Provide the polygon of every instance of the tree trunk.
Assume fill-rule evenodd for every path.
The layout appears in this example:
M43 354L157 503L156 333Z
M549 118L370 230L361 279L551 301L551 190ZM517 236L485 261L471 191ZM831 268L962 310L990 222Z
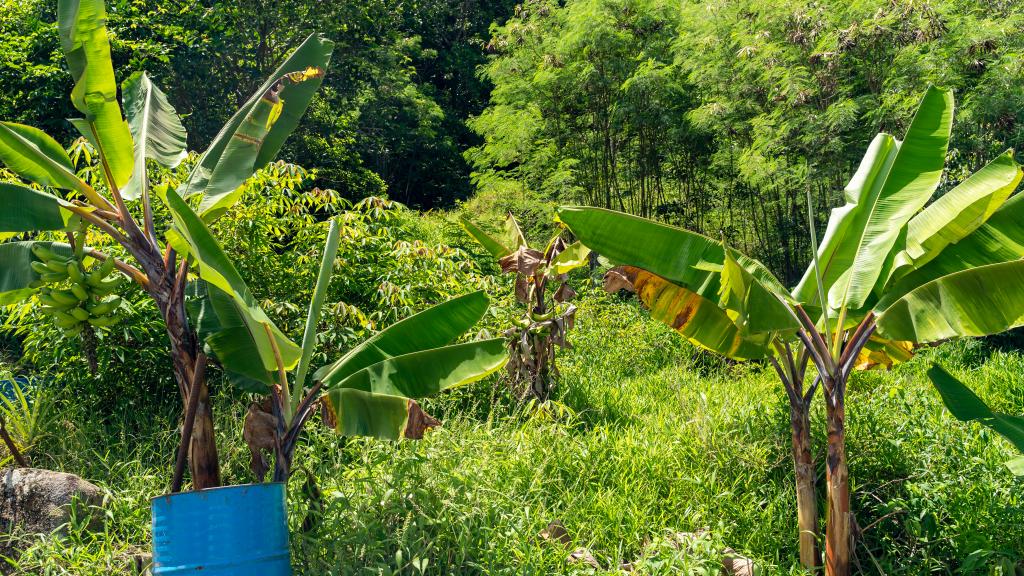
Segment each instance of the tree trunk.
M828 452L826 470L828 508L826 523L826 556L825 561L827 576L848 576L850 572L850 565L853 543L848 471L845 447L845 418L843 400L840 396L835 406L828 409Z
M809 406L802 404L790 406L792 441L792 453L794 462L799 534L799 551L801 564L808 569L818 568L821 564L818 542L819 534L815 479L815 469L811 447L809 420Z
M198 345L196 335L188 324L182 291L171 289L172 296L166 300L156 299L164 312L165 322L170 341L171 352L175 375L186 412L189 402L189 393L196 370L196 358L198 354ZM194 490L220 486L219 463L214 430L214 424L207 383L201 375L203 379L198 388L198 400L189 449L189 467Z
M219 462L216 444L212 411L209 400L208 386L204 381L199 388L199 400L191 440L189 464L194 490L217 487L221 484L219 473Z

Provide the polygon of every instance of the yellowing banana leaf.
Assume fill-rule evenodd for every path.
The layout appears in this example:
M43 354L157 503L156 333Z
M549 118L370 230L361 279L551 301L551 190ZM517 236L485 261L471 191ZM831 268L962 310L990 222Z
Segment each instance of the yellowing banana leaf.
M398 396L371 393L349 388L341 388L323 396L324 405L331 414L337 432L344 436L365 436L385 440L399 441L402 437L409 421L411 400Z
M961 240L985 223L1010 196L1020 182L1024 172L1014 159L1012 150L1008 150L969 177L963 182L945 194L909 221L906 242L906 248L895 257L895 269L891 278L898 279L914 268L920 268L940 254L944 248Z
M122 85L125 112L134 142L134 167L131 179L121 191L122 196L127 200L136 199L142 195L143 188L148 185L146 178L146 158L152 159L167 168L175 168L186 156L187 134L176 112L164 93L153 83L144 71L131 75Z
M481 319L486 312L489 302L485 292L477 291L434 306L394 324L366 340L332 364L319 368L314 375L314 380L323 382L325 388L332 388L356 372L386 359L418 351L437 348L447 345L466 332Z
M858 370L868 370L880 368L890 369L896 364L905 362L913 358L914 348L914 343L903 341L888 340L873 334L868 342L859 352L854 367Z
M274 95L268 92L267 96L257 101L248 114L238 126L236 131L224 149L219 161L210 173L204 187L198 212L206 222L211 222L222 214L239 199L243 191L241 186L255 171L255 161L263 142L274 122L272 115L281 101Z
M50 194L12 183L0 183L0 232L20 232L54 230L64 229L66 223L64 215L60 209L60 199Z
M549 274L556 275L565 274L574 269L587 265L589 261L590 249L577 241L570 245L560 252L551 260L548 270Z
M32 270L30 265L35 259L31 251L32 246L37 244L47 248L57 254L72 257L72 252L69 245L60 243L26 241L0 243L0 306L20 302L37 291L28 285L40 279L39 274Z
M361 369L333 385L327 392L328 397L338 389L354 389L375 394L383 394L415 399L424 398L449 388L477 381L502 368L508 360L506 341L502 339L490 339L423 350L389 358Z
M1024 255L1024 196L1019 194L1010 198L984 223L961 240L944 248L939 254L921 267L908 273L887 287L879 303L875 308L876 312L886 309L893 302L915 288L938 278L975 267L1021 259Z
M652 317L668 325L695 344L735 360L744 360L761 358L767 354L774 333L745 334L717 304L685 288L674 284L661 277L636 267L624 266L620 270L627 278L641 301L650 309Z
M322 81L323 75L330 61L334 45L331 41L312 34L284 62L222 128L178 192L184 197L205 193L216 170L221 169L216 181L217 189L212 191L219 199L206 202L207 210L212 206L221 209L230 204L230 198L224 200L255 171L263 167L274 158L305 112ZM262 103L276 86L281 88L271 100L269 107ZM258 142L245 142L253 132L260 133ZM259 122L258 118L262 118L262 129L252 122ZM233 166L240 161L241 167Z
M258 305L254 297L230 260L205 224L174 190L167 189L165 199L174 223L174 228L167 233L167 240L182 257L189 256L194 261L200 277L208 284L219 289L230 297L256 349L250 355L250 362L260 362L263 369L269 372L277 371L277 364L270 341L263 324L269 324L286 369L293 369L300 358L300 349L281 332ZM218 308L217 312L223 323L226 312ZM241 373L242 368L231 368Z
M558 209L558 218L571 229L581 243L611 261L645 270L712 302L719 302L725 253L722 243L693 232L618 212L597 208L575 207L562 207ZM755 305L758 317L754 322L760 329L783 329L796 328L797 324L784 301L789 301L788 292L774 276L758 261L734 252L735 260L748 276L742 290L750 295L743 297Z
M132 137L117 100L117 87L110 55L110 46L105 25L107 18L104 0L59 0L57 17L60 40L75 84L71 97L74 107L85 115L93 133L93 139L104 156L115 185L120 189L128 182L134 167Z
M66 152L55 140L38 129L24 125L7 122L0 122L0 160L11 170L20 176L40 185L64 189L84 191L88 186L78 178L70 158Z
M858 169L845 189L846 205L833 210L818 252L818 259L824 290L830 307L857 310L864 307L883 273L892 250L910 219L926 204L938 185L943 168L953 116L953 97L950 91L930 88L924 96L902 144L887 134L879 134L870 145ZM804 304L819 307L816 279L813 262L794 291L795 299Z
M994 430L1005 438L1019 451L1024 452L1024 416L1016 416L995 412L969 388L938 365L933 365L928 372L929 378L940 394L945 405L953 416L963 422L978 422ZM1017 476L1024 474L1021 458L1017 458L1006 463Z
M1024 260L1015 260L970 269L938 278L911 291L897 300L880 314L877 321L878 333L884 338L922 343L927 343L960 336L980 336L994 334L1024 324Z

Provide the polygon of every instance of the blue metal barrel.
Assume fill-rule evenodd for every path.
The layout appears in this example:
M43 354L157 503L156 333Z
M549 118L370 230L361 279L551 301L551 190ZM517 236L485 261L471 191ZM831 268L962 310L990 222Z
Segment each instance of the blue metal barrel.
M153 565L152 572L155 576L164 576L200 573L206 576L291 576L285 490L284 483L265 483L225 487L160 496L152 500Z

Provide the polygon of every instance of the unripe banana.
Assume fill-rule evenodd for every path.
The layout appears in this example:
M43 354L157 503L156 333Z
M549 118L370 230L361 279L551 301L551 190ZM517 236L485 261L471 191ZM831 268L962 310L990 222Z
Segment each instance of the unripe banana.
M62 328L68 328L80 322L78 319L70 314L60 311L55 311L53 315L57 325Z
M95 317L107 315L117 309L120 305L122 300L119 296L114 296L112 299L92 305L87 305L87 308L91 314Z
M66 328L62 328L62 331L65 336L70 337L76 336L82 332L87 325L87 323L83 322L79 322L71 327Z
M48 295L52 300L56 301L58 307L76 306L81 301L71 290L49 290Z
M40 273L40 279L47 283L51 283L60 282L68 278L67 272L51 272L49 271L44 273Z
M90 318L90 314L86 309L80 308L73 308L69 310L69 314L75 318L80 321L86 321Z
M58 272L64 271L72 264L66 259L55 259L53 260L47 260L45 263L46 267L51 271Z
M123 281L123 277L117 277L116 279L101 282L97 285L93 287L93 293L102 297L110 294L117 290L121 285Z
M108 257L96 270L99 274L100 279L104 279L108 277L113 271L115 266L115 260L112 256L108 256Z
M85 287L80 284L76 283L71 283L71 291L74 295L80 301L85 301L89 299L89 294Z
M28 284L28 288L35 289L42 288L46 283L41 280L34 280Z
M66 267L66 271L70 279L74 282L80 284L85 282L85 278L76 260L71 262L67 263Z
M109 315L105 316L91 317L88 320L89 324L98 327L107 327L115 325L120 319L120 317L115 315Z
M54 308L63 308L51 295L47 294L39 294L38 298L41 304Z
M56 254L44 246L39 244L34 244L31 248L32 253L38 258L43 261L50 260L57 258Z
M43 274L53 272L47 267L45 263L37 261L30 262L31 269L38 274L42 275Z

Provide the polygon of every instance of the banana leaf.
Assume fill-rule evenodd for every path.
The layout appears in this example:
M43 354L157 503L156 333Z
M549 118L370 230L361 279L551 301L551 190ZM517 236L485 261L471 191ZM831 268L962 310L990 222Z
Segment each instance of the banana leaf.
M712 302L720 301L721 279L725 258L725 251L722 243L693 232L618 212L597 208L575 207L559 207L558 217L584 245L613 262L639 268L659 277L676 286ZM788 292L782 285L759 261L734 252L736 262L749 276L744 290L750 292L750 301L758 303L757 316L754 322L759 330L780 330L795 329L797 325L785 301L789 300Z
M21 232L55 230L63 229L66 223L64 215L70 213L60 211L60 199L53 195L16 184L0 182L0 232Z
M879 134L871 144L857 171L845 189L846 205L833 210L818 252L820 271L829 308L857 310L864 307L887 267L891 267L890 254L911 218L927 203L940 181L952 123L953 99L951 91L933 88L926 91L902 144L887 134ZM817 279L812 263L793 293L798 302L818 308Z
M771 341L776 335L772 333L750 333L740 329L729 315L713 301L681 286L676 285L661 277L639 268L627 266L621 269L629 280L638 297L650 310L653 318L662 322L674 329L694 344L735 360L745 360L761 358L769 353Z
M268 372L275 372L278 368L270 338L266 334L264 324L269 325L286 369L294 368L300 357L300 349L279 330L256 302L255 298L220 245L198 215L172 190L168 189L164 198L171 214L175 227L167 232L168 243L183 257L191 256L198 270L198 275L206 282L229 296L235 311L240 317L243 327L255 347L249 349L248 361ZM244 367L236 365L227 368L242 373L248 373ZM228 310L217 309L217 314L222 318L228 314ZM255 368L249 368L248 372L260 372Z
M146 176L146 158L151 159L168 168L175 168L186 156L187 134L175 110L163 92L153 83L144 71L132 75L122 84L125 112L134 142L134 169L130 180L120 192L126 200L138 199L142 194L143 188L147 185Z
M65 150L52 138L40 130L29 126L7 122L0 122L0 160L12 171L24 178L40 185L70 190L84 190L88 186L78 178L71 160Z
M325 388L334 387L357 371L390 358L428 349L440 348L452 342L478 322L486 312L489 302L485 292L477 291L434 306L394 324L366 340L332 364L322 367L315 372L313 378L324 383Z
M31 251L32 246L38 244L49 249L59 255L71 257L72 252L68 244L49 242L24 241L0 243L0 306L16 303L25 299L37 291L28 287L31 283L39 280L40 276L29 266L35 259Z
M877 329L880 336L889 339L925 343L963 336L981 336L993 334L1024 324L1024 259L973 268L938 278L911 291L895 301L878 316Z
M906 248L895 257L895 269L891 277L897 280L913 269L922 267L940 254L946 247L963 239L985 223L1010 196L1024 175L1018 163L1014 160L1012 150L1008 150L969 177L963 182L942 196L909 221L906 239Z
M268 79L222 128L193 170L188 179L179 190L180 196L187 197L196 194L205 194L216 171L220 169L216 182L215 200L203 200L208 208L223 209L230 205L230 197L225 199L255 171L263 167L274 158L305 112L322 81L323 73L330 61L334 43L317 35L311 35L272 73ZM263 102L270 91L288 75L299 73L299 81L282 82L280 92L276 94L277 102L283 102L274 112L274 118L269 116L270 110L255 110L267 106ZM237 140L244 140L251 131L261 134L257 142L231 144ZM254 123L263 118L262 130ZM311 69L319 70L314 74L304 74ZM267 127L267 121L273 119L272 125ZM216 211L209 216L216 217Z
M376 394L348 388L340 388L323 397L324 405L331 415L337 432L344 436L365 436L385 440L397 441L401 439L409 419L411 400L402 397L384 394Z
M75 82L71 97L72 102L76 109L84 114L90 126L92 139L103 154L115 186L121 188L127 183L132 174L134 166L132 137L117 100L117 85L114 74L106 25L107 18L104 0L58 0L57 18L60 41L67 60L69 69Z
M946 247L930 261L921 267L908 273L888 287L875 308L876 312L884 310L913 289L939 278L976 267L1024 258L1024 213L1024 195L1019 194L1010 198L984 223L960 241Z
M383 394L415 399L427 397L449 388L479 380L503 367L508 359L506 340L498 338L452 345L391 357L357 371L330 387L327 393L328 397L337 389L353 389L376 394Z
M940 394L945 405L953 416L963 422L978 422L992 429L1004 437L1019 451L1024 453L1024 416L1016 416L995 412L969 388L938 365L933 365L928 372L929 378ZM1006 464L1017 475L1024 475L1024 458L1016 458Z

